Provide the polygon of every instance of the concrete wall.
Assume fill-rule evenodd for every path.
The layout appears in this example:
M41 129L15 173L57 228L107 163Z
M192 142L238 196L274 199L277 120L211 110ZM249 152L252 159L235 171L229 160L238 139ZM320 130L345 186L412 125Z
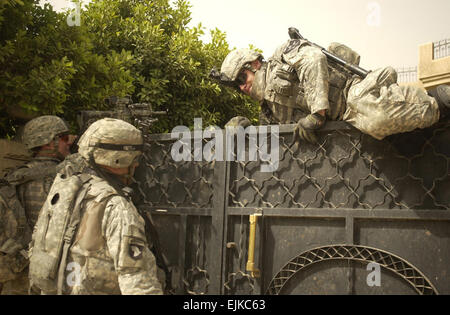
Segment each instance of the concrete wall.
M420 46L419 47L418 78L426 89L429 89L441 84L450 84L450 56L445 57L436 59L434 55L434 47L433 43L427 43Z
M7 172L11 169L18 165L23 164L28 161L31 155L29 151L25 147L22 143L11 141L4 139L0 139L0 178L4 177Z

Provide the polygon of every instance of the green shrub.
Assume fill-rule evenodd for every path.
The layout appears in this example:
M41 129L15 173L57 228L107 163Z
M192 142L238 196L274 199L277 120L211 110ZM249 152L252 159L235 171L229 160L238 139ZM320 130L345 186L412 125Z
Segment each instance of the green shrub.
M222 87L208 78L211 67L219 68L223 60L230 50L224 33L216 29L211 31L212 42L206 44L200 39L204 32L201 25L192 28L186 27L190 21L190 7L188 1L178 0L172 5L166 0L94 0L81 11L80 26L69 26L67 22L68 12L55 12L49 4L41 8L36 1L29 0L15 1L2 1L0 7L0 65L3 70L0 74L0 116L1 136L11 136L23 121L12 116L11 110L23 110L30 115L47 114L57 114L68 120L76 131L76 113L80 110L97 110L108 109L104 101L105 97L131 95L134 102L150 102L155 110L166 110L169 114L161 118L152 130L156 132L167 132L177 125L192 126L194 117L202 117L204 126L215 124L222 127L233 116L244 115L256 122L259 110L256 103L236 92Z

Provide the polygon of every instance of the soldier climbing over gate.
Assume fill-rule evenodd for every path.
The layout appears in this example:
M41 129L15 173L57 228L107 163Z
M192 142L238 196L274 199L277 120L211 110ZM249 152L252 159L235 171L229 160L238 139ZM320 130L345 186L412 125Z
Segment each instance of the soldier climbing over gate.
M299 36L289 40L276 49L275 53L266 62L261 53L248 49L238 49L229 53L223 62L220 73L212 71L212 76L261 102L261 110L264 123L279 124L296 123L295 135L309 142L318 142L314 131L321 128L327 120L344 120L361 131L380 140L392 134L408 132L418 128L427 128L441 120L448 119L450 111L450 85L441 85L428 92L421 88L410 86L399 86L397 82L397 72L390 66L360 75L356 75L340 64L329 58L330 53ZM359 64L360 56L345 45L333 43L329 50L349 65L355 67Z

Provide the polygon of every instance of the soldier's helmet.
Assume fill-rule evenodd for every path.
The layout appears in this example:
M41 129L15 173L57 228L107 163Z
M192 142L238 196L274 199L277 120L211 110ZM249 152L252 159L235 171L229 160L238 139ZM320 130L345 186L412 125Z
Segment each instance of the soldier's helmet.
M26 123L23 130L22 140L25 146L29 149L37 148L50 143L56 136L64 134L69 132L68 126L64 120L59 117L51 115L45 115L33 119Z
M138 157L142 154L143 148L143 141L142 132L132 125L122 120L110 118L104 118L91 124L83 134L78 143L79 150L78 151L81 156L87 160L96 164L103 165L115 168L122 168L129 167L134 161Z
M261 54L253 50L244 48L245 49L240 49L234 50L228 54L222 64L221 69L221 73L225 75L229 80L234 81L237 77L239 73L246 64L254 61L260 58L263 58Z

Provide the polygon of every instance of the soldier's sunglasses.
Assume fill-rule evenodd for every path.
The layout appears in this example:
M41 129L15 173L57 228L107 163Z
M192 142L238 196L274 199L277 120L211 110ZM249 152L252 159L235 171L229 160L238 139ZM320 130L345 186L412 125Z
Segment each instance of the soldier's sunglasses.
M238 85L244 85L246 83L247 79L247 74L244 69L244 71L241 71L238 75L236 79L237 80L235 80Z
M62 141L67 142L69 141L69 135L67 134L62 134L64 135L60 135L59 137Z

